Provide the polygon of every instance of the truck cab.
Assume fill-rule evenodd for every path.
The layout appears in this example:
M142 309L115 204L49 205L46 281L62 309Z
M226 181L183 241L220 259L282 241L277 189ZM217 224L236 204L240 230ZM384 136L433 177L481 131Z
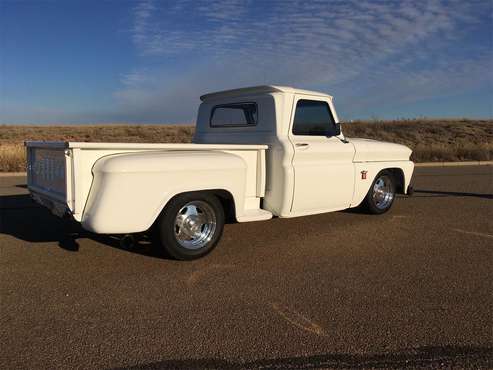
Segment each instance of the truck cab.
M263 207L279 217L292 217L340 210L357 206L361 203L377 173L385 169L392 173L400 192L405 193L410 182L414 166L409 160L412 150L402 145L363 139L348 139L344 137L333 102L333 97L323 93L279 86L261 86L214 93L202 96L198 116L194 143L264 144L269 147L266 153L266 185Z
M28 154L28 187L36 201L51 209L56 215L68 215L92 232L106 234L148 233L155 236L157 248L175 258L187 260L204 256L218 244L228 214L237 222L260 221L274 217L294 217L334 211L361 206L370 213L381 214L389 210L397 193L407 194L415 165L410 160L411 150L402 145L371 140L346 138L343 134L331 96L323 93L279 86L256 86L202 95L192 144L156 144L49 142L26 142Z

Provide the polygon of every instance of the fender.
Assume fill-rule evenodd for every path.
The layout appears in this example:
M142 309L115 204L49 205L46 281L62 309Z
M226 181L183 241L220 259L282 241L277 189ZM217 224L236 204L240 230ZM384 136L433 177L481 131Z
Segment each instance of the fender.
M363 200L368 192L372 183L379 172L386 169L394 171L395 169L402 171L403 177L402 191L405 195L410 184L414 168L414 163L408 160L406 161L373 162L358 162L354 163L355 179L355 183L353 197L350 207L357 207Z
M87 230L98 233L111 234L142 232L148 230L169 200L179 193L208 190L224 190L230 193L235 204L236 216L243 214L247 171L247 165L240 156L220 151L154 151L111 155L101 158L93 166L93 179L87 203L82 216L82 226Z

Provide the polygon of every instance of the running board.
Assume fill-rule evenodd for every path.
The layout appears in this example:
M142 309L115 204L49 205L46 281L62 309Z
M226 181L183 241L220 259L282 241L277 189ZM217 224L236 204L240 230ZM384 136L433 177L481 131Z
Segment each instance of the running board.
M241 216L237 216L237 221L240 222L246 222L257 221L268 220L272 218L272 213L268 211L261 209L249 209L244 212Z

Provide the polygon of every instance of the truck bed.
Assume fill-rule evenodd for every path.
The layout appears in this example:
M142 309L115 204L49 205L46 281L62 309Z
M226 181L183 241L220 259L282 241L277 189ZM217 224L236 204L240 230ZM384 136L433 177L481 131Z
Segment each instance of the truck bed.
M111 143L44 141L26 141L25 145L27 150L27 162L28 187L36 200L47 206L56 214L69 213L76 220L80 222L89 193L93 178L92 170L94 165L99 159L110 155L148 151L219 151L231 153L241 157L247 165L247 196L260 197L264 195L265 181L265 151L268 147L263 145L224 144L162 143Z

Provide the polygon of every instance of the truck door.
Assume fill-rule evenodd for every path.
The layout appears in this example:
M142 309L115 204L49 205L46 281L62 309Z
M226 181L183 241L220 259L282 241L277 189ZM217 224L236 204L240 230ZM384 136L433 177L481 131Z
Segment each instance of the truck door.
M351 143L345 143L338 138L339 130L334 118L331 103L327 98L313 96L295 95L289 135L294 148L293 164L295 181L291 213L297 215L316 213L344 209L349 207L353 195L354 183L354 167L353 163L354 147Z

